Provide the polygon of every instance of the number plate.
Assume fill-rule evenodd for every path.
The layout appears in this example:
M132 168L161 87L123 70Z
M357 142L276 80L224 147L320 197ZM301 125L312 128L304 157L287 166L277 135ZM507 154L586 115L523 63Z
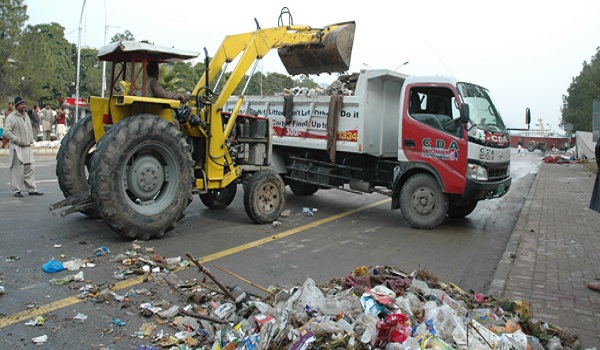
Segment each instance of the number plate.
M504 184L500 184L498 187L497 194L498 197L502 195L504 192L505 185Z

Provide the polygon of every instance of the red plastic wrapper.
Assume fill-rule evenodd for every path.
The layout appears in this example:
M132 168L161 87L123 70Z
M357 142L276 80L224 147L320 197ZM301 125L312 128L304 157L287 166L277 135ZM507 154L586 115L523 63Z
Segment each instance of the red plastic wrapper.
M374 347L384 347L388 343L403 343L407 338L411 336L411 329L412 329L409 318L403 314L390 314L385 319L381 320L377 323L378 336Z

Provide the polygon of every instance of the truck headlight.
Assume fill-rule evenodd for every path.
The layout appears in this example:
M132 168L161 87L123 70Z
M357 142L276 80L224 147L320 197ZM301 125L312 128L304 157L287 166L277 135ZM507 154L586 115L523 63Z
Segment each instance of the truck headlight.
M488 174L486 168L482 166L474 164L468 164L467 167L467 178L474 180L483 181L488 181Z

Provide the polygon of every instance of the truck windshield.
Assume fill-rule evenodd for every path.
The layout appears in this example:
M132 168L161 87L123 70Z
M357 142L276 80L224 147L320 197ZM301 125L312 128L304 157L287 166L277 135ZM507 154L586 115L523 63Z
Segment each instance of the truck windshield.
M486 131L497 132L506 132L506 128L498 110L496 108L490 95L488 90L480 86L467 83L458 83L458 90L463 99L463 101L469 105L471 123L478 128Z

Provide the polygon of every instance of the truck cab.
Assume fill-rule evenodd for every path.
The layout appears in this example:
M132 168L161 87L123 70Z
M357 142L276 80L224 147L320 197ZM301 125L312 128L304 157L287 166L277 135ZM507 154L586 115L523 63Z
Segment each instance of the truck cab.
M438 176L444 192L450 195L451 201L466 202L499 197L503 196L508 190L511 182L510 171L510 143L505 125L488 91L480 86L444 77L408 77L405 82L401 97L402 103L402 116L399 137L399 160L408 162L409 167L420 166L431 167ZM461 122L461 112L464 118Z

